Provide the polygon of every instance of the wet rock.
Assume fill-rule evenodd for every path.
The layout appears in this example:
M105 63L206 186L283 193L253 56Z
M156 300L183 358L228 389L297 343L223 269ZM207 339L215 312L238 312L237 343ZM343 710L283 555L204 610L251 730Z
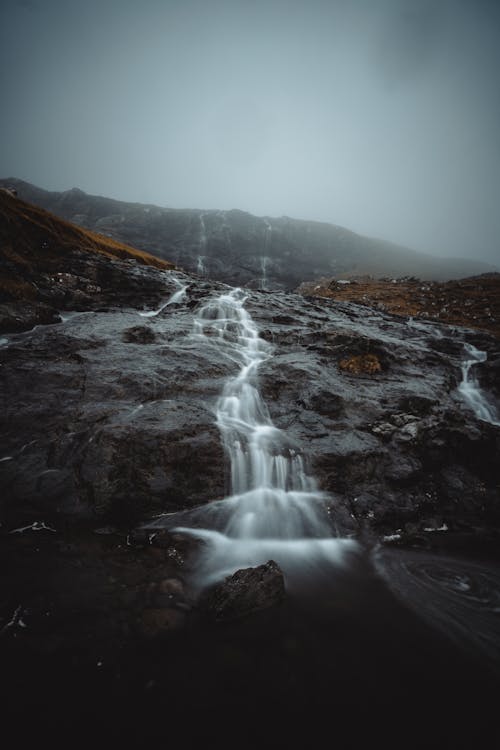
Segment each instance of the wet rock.
M122 335L122 340L128 343L149 344L156 341L156 336L153 330L145 326L135 326L125 330Z
M22 331L31 329L38 325L45 325L60 322L61 319L58 311L49 305L39 302L12 302L0 304L0 333Z
M389 437L393 435L397 428L394 424L387 422L383 422L376 425L371 428L373 433L385 437Z
M173 631L177 630L183 626L185 622L185 615L177 609L169 608L156 608L145 609L139 621L139 628L142 635L148 638L155 638Z
M4 462L0 462L4 514L15 520L52 513L97 519L99 525L136 524L156 514L165 513L165 526L189 525L189 512L228 494L227 463L215 418L216 402L235 366L217 346L193 337L193 317L198 306L227 288L207 281L145 269L165 295L150 302L149 291L136 307L113 307L120 283L114 266L109 272L118 289L106 297L108 286L89 268L79 268L80 260L67 273L101 287L107 310L68 315L60 325L40 327L30 333L10 335L2 350L2 369ZM431 344L437 331L411 327L403 320L361 306L324 299L317 303L298 295L283 293L264 294L249 291L245 306L270 344L269 358L260 365L256 381L275 425L283 431L282 452L301 451L306 471L332 499L332 523L338 533L349 533L361 521L378 533L387 533L430 512L446 519L481 520L495 516L494 492L500 480L497 467L498 429L477 419L460 397L461 359L471 331L440 326L440 337L451 342L437 351ZM490 335L473 333L474 345L488 352L488 360L475 366L479 379L494 371L496 344ZM339 367L340 360L373 357L382 365L377 371L354 374ZM188 286L187 298L145 321L137 312L157 309L178 287L179 281ZM125 263L119 273L132 274L121 300L137 300L131 288L141 289L141 271ZM356 510L353 498L373 497L373 518ZM460 493L441 477L451 477L456 466L464 468ZM169 541L166 546L181 565L189 558L189 553ZM428 508L428 492L435 498L433 508Z
M200 607L211 618L217 621L231 621L279 604L285 598L285 590L283 574L276 562L271 560L266 563L256 567L239 570L206 592L200 602Z
M185 587L183 583L179 579L173 578L169 578L161 581L158 586L159 591L163 594L171 595L180 596L184 595Z

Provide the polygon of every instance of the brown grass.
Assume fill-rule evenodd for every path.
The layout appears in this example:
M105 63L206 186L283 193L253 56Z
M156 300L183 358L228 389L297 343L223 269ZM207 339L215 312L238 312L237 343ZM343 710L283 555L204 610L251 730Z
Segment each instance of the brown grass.
M367 374L372 375L383 370L380 362L376 355L372 354L365 354L363 355L357 355L343 359L339 363L339 368L343 371L356 375Z
M8 192L0 191L0 249L3 256L14 260L13 255L17 256L17 265L32 261L37 258L60 256L75 250L103 255L124 260L131 260L146 265L167 270L176 268L173 264L113 239L77 226L55 216L45 210L27 203L18 198L11 196Z
M322 279L316 282L308 282L301 285L299 291L304 294L358 303L377 308L390 313L407 317L409 316L488 331L500 338L500 274L491 273L463 279L444 282L421 281L413 278L394 280L365 278L352 279L350 284L339 284L335 279Z

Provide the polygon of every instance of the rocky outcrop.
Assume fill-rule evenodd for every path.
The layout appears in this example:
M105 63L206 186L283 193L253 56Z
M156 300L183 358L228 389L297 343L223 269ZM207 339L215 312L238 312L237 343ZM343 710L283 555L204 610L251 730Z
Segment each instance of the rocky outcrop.
M203 595L199 603L200 609L205 612L207 616L216 621L223 622L234 620L279 604L285 598L285 588L283 574L275 561L271 560L260 566L238 570L220 583L207 590Z
M86 310L154 303L165 296L165 278L157 271L173 269L173 265L123 244L80 228L56 217L3 191L0 196L0 332L18 331L59 320L59 310Z

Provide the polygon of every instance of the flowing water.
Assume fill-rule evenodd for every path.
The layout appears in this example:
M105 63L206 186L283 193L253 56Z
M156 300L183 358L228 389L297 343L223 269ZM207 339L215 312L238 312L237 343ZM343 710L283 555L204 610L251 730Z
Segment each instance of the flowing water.
M187 284L184 284L176 278L174 276L173 279L177 287L177 291L172 294L167 301L156 310L143 312L139 312L139 315L143 317L150 318L158 316L167 306L178 303L183 300L186 295Z
M197 273L201 275L204 275L206 271L204 260L204 256L200 255L199 255L197 259Z
M262 256L261 261L261 272L262 274L260 284L261 288L265 290L267 289L267 265L269 260L266 256Z
M205 263L205 257L207 245L207 239L206 228L205 224L204 219L205 214L201 213L199 215L200 228L199 239L199 245L200 251L198 255L197 262L197 273L203 276L206 272Z
M377 571L397 597L431 625L444 633L466 651L478 652L493 670L500 674L500 567L474 560L467 560L415 550L401 550L379 547L374 552L373 559Z
M372 552L354 540L336 538L324 495L319 489L299 448L274 423L258 389L258 369L273 356L273 346L259 335L258 328L245 308L246 295L238 288L210 300L197 312L193 335L202 346L217 347L234 366L234 374L228 378L216 406L216 419L228 460L228 496L187 513L191 526L162 521L158 522L201 541L192 566L192 586L199 591L239 569L275 560L283 571L288 595L285 610L278 609L266 622L265 638L240 628L196 634L197 639L204 637L202 673L217 669L220 679L214 701L230 704L234 691L225 692L226 676L230 683L234 662L247 652L254 655L241 672L241 678L256 695L281 692L285 704L303 712L324 704L335 678L347 689L334 688L340 712L353 711L355 695L378 716L383 716L387 700L405 723L413 721L413 708L425 693L428 697L426 715L433 710L441 723L445 704L462 712L469 709L473 732L490 694L490 684L496 685L500 662L499 610L500 572L497 566L457 559L445 555L381 547ZM470 680L483 683L479 710L470 711L474 697L466 691ZM280 683L288 669L295 670L301 693L297 705L294 683ZM267 666L254 672L264 652ZM227 655L227 638L234 644ZM244 689L238 681L237 693Z
M241 289L235 289L203 305L196 318L194 334L206 344L219 347L235 364L238 372L227 381L217 405L216 418L230 466L230 491L228 497L199 510L198 517L207 524L207 528L195 529L181 528L183 532L193 534L205 542L198 564L198 581L201 586L208 585L240 568L260 564L274 558L283 568L289 585L311 567L314 571L323 563L341 563L347 550L356 549L356 542L332 538L332 525L326 507L326 498L306 469L304 459L298 447L292 444L285 434L273 425L268 409L258 390L257 373L259 366L272 355L272 346L259 336L258 328L244 307L246 298Z
M477 418L495 425L500 426L500 420L495 408L489 402L484 392L480 386L474 372L471 371L473 366L486 361L487 357L486 352L479 350L471 344L465 342L464 346L467 357L462 363L462 380L458 388L458 390L463 399L473 411Z

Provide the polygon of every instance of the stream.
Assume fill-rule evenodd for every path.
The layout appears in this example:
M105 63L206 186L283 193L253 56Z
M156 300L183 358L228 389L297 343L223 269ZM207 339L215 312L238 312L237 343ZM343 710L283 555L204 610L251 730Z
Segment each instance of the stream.
M283 638L297 638L305 626L307 659L321 659L333 679L351 679L349 660L356 666L372 701L379 701L378 686L391 695L404 672L411 685L412 700L417 700L421 681L433 680L441 691L443 680L452 695L465 675L485 672L485 683L500 676L500 567L489 561L468 560L442 553L364 545L351 538L338 538L326 509L325 497L308 471L306 457L282 430L275 427L258 388L258 368L273 356L273 346L260 337L258 327L245 309L246 294L238 288L206 302L195 316L193 335L201 346L218 347L234 365L235 374L226 381L214 412L229 464L228 497L198 508L189 515L194 526L182 525L173 529L203 542L192 567L192 585L198 592L241 568L259 565L273 558L280 565L289 597L285 621L268 616ZM470 366L481 358L473 347L465 346L473 361L464 364L464 384L460 388L461 395L473 393L477 405L479 390L467 379ZM350 655L344 663L343 647L339 650L338 638L344 639ZM173 519L160 519L157 525L172 527ZM317 683L326 690L324 673ZM433 531L439 536L447 527Z

